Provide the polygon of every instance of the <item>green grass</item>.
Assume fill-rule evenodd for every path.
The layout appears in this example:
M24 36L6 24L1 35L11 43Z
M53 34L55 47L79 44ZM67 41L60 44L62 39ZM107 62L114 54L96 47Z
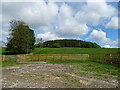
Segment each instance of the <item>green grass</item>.
M96 54L102 54L111 53L118 52L118 49L116 48L34 48L36 49L31 51L35 54L91 54L89 55Z
M6 52L5 49L7 47L0 47L0 53L5 53Z
M107 77L116 76L120 76L120 73L118 72L120 68L120 67L116 66L118 65L113 65L101 63L94 62L90 62L88 63L80 63L72 64L74 69L76 69L81 71L85 71L99 73L96 75L99 75L103 77ZM108 76L102 75L100 74L106 74L110 76Z
M31 50L29 51L35 54L91 54L89 55L98 54L102 54L111 53L118 52L118 49L116 48L36 48L33 50ZM6 51L5 52L5 47L1 47L3 48L0 48L0 50L2 50L3 55Z
M91 61L86 61L82 60L84 61L75 60L73 61L48 61L47 63L60 64L68 64L75 63L73 64L78 63L89 63Z
M28 63L19 63L13 60L14 61L10 60L5 60L7 61L2 61L2 65L1 63L0 66L5 67L16 66L17 65L26 64Z
M87 72L93 72L98 74L92 74L95 76L99 76L104 78L108 78L116 76L116 77L120 76L120 73L118 72L120 68L119 66L110 64L101 63L88 61L52 61L47 63L52 63L56 64L54 63L59 64L67 64L72 65L72 68L77 70L77 73L75 74L83 75L81 76L86 75L87 75Z

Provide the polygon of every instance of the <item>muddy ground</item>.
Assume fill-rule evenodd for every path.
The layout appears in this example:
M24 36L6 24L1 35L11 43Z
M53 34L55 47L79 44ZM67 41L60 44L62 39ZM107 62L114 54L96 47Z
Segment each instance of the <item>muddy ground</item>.
M118 87L118 81L115 79L110 79L112 78L106 79L97 79L96 77L92 77L88 75L86 76L77 75L75 74L77 71L70 67L72 66L65 64L27 64L25 65L21 65L9 67L6 67L2 68L2 87L5 88L114 88Z

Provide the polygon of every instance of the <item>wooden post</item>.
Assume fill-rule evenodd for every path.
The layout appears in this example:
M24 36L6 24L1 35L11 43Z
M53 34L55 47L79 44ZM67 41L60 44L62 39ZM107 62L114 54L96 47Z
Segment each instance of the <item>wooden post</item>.
M2 59L1 59L3 62L3 56L2 54Z
M48 58L47 59L47 54L46 57L46 62Z
M30 59L32 62L32 55L30 55Z
M41 61L41 58L39 54L39 61Z
M6 55L4 55L4 62L6 59Z
M40 60L42 61L42 54L41 57L40 55L41 59Z
M90 56L89 54L87 59L88 59L89 62L90 60Z
M54 55L53 57L53 62L54 60Z
M61 62L62 60L62 54L61 56Z
M33 55L31 55L31 61L33 61Z
M39 54L38 56L38 62L39 60Z

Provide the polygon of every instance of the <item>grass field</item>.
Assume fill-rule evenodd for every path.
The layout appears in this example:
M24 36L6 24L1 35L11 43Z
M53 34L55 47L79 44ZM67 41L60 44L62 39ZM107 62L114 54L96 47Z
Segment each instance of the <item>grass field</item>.
M26 63L19 63L13 60L5 60L7 61L2 61L2 64L0 64L0 68L2 66L3 67L7 67L19 65L24 64L28 64Z
M95 85L96 85L97 88L102 86L104 87L108 87L116 86L120 76L120 72L119 71L120 67L116 65L113 64L99 63L104 60L101 54L111 53L118 52L118 49L114 48L108 48L110 49L104 48L36 48L35 50L31 51L32 54L25 55L25 60L29 60L29 56L31 57L30 60L32 59L33 60L29 63L30 62L22 62L20 63L16 61L15 55L8 55L9 57L9 59L5 61L2 61L2 64L1 63L0 66L2 65L3 69L4 71L3 71L5 78L8 78L8 81L11 82L15 82L14 80L19 80L19 85L21 85L20 83L25 83L25 84L21 86L27 85L26 84L26 82L24 82L26 77L27 77L28 81L32 82L32 84L35 87L36 80L39 80L39 83L37 82L39 85L45 83L47 83L49 87L52 84L50 83L54 84L55 87L57 82L59 87L60 85L64 87L82 87L82 85L86 87L91 87ZM96 56L95 54L99 55L98 60L96 57L95 60L97 62L85 60L76 60L84 57L78 55L80 55L81 54L88 54L91 56ZM39 61L36 61L35 60L35 59L38 60L39 56L43 56L39 59L44 59L46 62L44 64ZM13 70L11 69L6 69L8 68L13 68L15 72L9 70ZM12 75L15 75L15 77L13 81L13 79L10 78L14 76ZM3 52L5 52L5 48L2 48ZM24 80L21 80L21 76L19 77L20 74ZM46 74L42 74L44 72L42 71L43 69ZM25 74L27 70L28 73L29 71L29 74ZM18 70L22 72L22 74L18 72ZM39 72L40 74L36 74L36 72ZM54 80L59 80L57 81L56 81L53 83ZM68 54L68 56L65 56L65 54ZM52 60L52 59L54 55L54 60ZM88 85L86 84L90 83L92 84ZM65 71L63 70L69 70L67 71L63 72ZM62 55L62 59L61 61L61 57ZM40 71L40 67L42 67L41 69ZM35 62L33 62L34 59ZM58 73L56 73L57 71L58 71ZM63 83L64 81L65 83L65 84ZM9 85L9 83L6 84ZM28 85L30 84L28 83L27 83ZM111 85L110 86L108 85L111 84ZM47 55L47 60L46 58ZM61 67L59 66L62 65ZM60 70L60 73L59 71L58 70ZM50 73L55 73L53 74Z
M36 49L30 52L33 52L35 54L91 54L89 55L98 54L102 54L111 53L118 52L118 49L116 48L34 48Z
M96 76L99 76L105 78L109 78L117 76L120 76L120 73L118 71L120 67L116 65L107 64L103 63L94 62L88 61L52 61L47 63L61 64L68 64L72 66L72 68L76 69L77 70L78 70L76 74L85 75L87 75L89 74L87 73L84 72L95 72L93 73L92 73L92 75ZM91 75L91 74L90 74L88 75Z
M111 53L118 52L118 48L34 48L36 49L29 51L35 54L91 54L89 55L98 54L102 54ZM1 48L3 49L0 48L0 52L1 50L3 54L4 53L7 51L5 51L5 47Z

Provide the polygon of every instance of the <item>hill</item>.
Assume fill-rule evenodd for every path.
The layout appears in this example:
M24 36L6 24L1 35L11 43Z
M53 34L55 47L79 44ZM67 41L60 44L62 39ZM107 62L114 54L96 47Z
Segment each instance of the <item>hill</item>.
M118 48L34 48L36 49L31 51L35 54L92 54L90 55L95 54L102 54L111 53L118 52Z
M101 48L98 44L90 42L80 40L68 39L62 39L60 40L52 40L44 42L43 44L40 43L36 46L38 47L42 47L46 48L47 47L54 48L67 47L73 47L86 48Z

